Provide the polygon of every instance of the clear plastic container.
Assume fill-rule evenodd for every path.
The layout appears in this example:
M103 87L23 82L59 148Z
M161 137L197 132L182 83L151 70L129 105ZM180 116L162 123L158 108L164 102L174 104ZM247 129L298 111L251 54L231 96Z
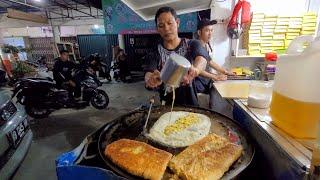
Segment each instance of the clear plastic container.
M269 81L251 81L250 84L249 89L248 102L248 106L255 108L267 108L270 106L272 95L272 88L273 82Z
M319 79L320 57L320 42L319 38L314 40L314 37L310 36L300 36L293 40L289 46L287 53L287 55L280 56L277 62L277 70L275 76L274 86L270 111L270 114L272 118L272 123L286 132L293 137L301 139L315 139L317 134L317 124L320 120L320 83ZM311 44L303 51L303 46L306 42Z

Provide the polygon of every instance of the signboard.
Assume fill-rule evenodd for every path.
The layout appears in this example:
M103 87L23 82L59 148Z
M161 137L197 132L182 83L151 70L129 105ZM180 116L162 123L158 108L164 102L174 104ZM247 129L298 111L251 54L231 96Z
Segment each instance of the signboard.
M25 12L12 9L8 8L7 9L8 14L7 17L10 18L23 20L35 22L39 23L48 24L48 19L45 17L38 15L29 13L25 13Z
M125 4L120 0L102 0L103 9L104 13L104 18L105 30L106 34L150 34L157 33L155 28L155 24L154 20L146 21L144 20ZM197 13L197 12L179 15L180 22L179 32L195 32L197 23Z

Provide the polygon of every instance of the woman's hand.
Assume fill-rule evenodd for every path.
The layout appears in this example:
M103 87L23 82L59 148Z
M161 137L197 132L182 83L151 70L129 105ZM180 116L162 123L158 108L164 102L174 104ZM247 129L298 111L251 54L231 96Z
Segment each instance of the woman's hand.
M214 81L223 81L227 80L227 75L221 74L218 74L214 75L215 76L211 79Z
M237 74L231 71L224 70L224 74L230 76L235 76Z

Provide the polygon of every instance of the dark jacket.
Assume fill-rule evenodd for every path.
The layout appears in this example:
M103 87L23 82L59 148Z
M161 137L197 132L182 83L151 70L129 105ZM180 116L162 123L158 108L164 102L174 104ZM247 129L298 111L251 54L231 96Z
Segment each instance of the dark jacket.
M75 67L75 65L74 63L70 61L66 61L64 62L59 58L57 58L53 68L53 74L54 80L55 80L58 87L61 87L62 83L67 81L72 80L72 71Z

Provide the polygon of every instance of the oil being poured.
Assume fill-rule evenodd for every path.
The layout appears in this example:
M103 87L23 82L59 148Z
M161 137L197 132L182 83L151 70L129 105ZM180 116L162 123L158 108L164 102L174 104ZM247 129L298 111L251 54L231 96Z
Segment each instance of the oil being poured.
M172 86L170 87L173 93L172 100L171 109L169 122L171 123L172 113L174 105L175 99L175 88L176 87Z

